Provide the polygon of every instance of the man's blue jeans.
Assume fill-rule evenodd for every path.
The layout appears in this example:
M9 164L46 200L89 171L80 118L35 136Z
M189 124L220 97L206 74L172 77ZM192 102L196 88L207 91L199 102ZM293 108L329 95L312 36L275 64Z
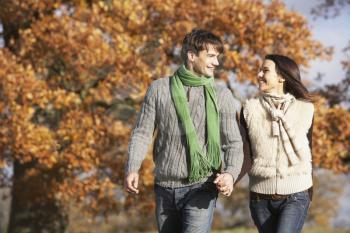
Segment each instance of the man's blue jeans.
M254 222L258 229L259 233L300 233L307 215L308 210L310 205L310 199L308 191L304 191L293 194L289 197L283 200L250 200L250 209L252 218Z
M207 182L179 188L167 188L156 185L155 184L156 207L156 214L158 229L159 233L210 233L212 220L218 194L216 186L211 182Z

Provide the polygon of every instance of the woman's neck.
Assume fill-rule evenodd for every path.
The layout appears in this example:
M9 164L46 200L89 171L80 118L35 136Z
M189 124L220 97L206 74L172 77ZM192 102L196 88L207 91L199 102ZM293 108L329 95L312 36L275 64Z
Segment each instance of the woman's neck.
M275 90L271 90L264 93L269 94L275 96L284 96L286 94L283 90L279 90L275 89L277 90L273 89ZM279 102L277 101L275 102L274 100L273 102L275 106L275 107L279 109L281 106Z
M283 87L282 89L272 89L265 92L265 93L273 95L282 96L286 94L284 90L283 91Z

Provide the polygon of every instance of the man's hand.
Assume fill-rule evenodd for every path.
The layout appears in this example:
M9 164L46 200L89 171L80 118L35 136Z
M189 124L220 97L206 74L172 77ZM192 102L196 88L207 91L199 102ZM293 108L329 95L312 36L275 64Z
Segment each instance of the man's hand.
M217 174L217 176L215 180L214 181L214 185L215 183L218 190L219 190L221 194L228 197L229 196L230 196L233 190L233 178L231 174L227 173L223 173L221 174Z
M128 174L125 179L124 186L127 192L137 194L139 193L138 186L139 176L138 172L132 172Z

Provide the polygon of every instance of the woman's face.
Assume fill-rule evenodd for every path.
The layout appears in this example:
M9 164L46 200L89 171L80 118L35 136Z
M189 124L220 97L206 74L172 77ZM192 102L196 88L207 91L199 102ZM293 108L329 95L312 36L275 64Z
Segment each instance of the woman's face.
M259 90L263 92L270 93L279 94L283 94L283 84L284 80L278 73L277 75L275 64L272 60L271 60L266 59L262 65L258 74L258 80Z

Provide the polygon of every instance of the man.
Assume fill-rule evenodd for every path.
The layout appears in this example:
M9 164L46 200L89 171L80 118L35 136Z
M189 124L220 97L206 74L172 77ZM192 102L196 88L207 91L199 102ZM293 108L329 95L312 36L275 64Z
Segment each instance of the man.
M219 65L218 58L219 54L223 52L223 44L219 37L207 31L196 29L185 36L181 53L184 63L172 76L154 81L147 91L142 108L130 140L128 161L126 167L125 187L129 193L139 193L138 184L139 176L138 171L145 156L149 145L152 141L154 130L158 130L154 145L155 182L156 212L157 223L159 232L187 233L192 232L210 232L212 219L218 193L217 186L222 195L229 196L233 189L233 183L240 171L243 159L242 141L235 117L236 111L233 96L226 87L214 87L214 70Z

